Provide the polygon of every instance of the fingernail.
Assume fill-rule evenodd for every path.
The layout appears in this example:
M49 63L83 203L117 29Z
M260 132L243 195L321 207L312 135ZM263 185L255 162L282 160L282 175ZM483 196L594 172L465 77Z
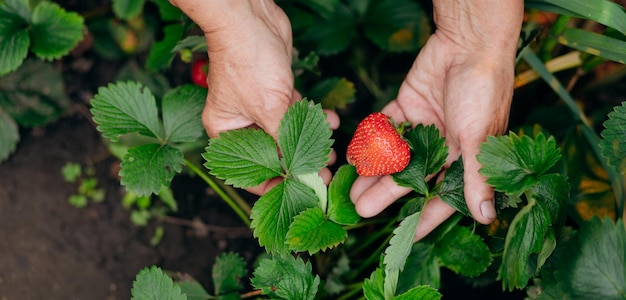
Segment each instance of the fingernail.
M494 201L485 201L481 203L480 208L482 217L491 220L495 220L497 216L493 202Z

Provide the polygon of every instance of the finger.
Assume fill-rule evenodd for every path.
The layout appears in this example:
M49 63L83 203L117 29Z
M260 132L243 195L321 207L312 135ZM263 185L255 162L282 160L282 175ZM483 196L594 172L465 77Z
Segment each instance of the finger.
M414 125L420 124L429 125L433 124L444 134L444 129L442 123L437 114L433 112L431 108L423 106L424 101L410 101L400 98L397 100L393 100L382 109L381 112L391 117L394 122L397 123L408 121ZM419 97L416 95L407 96L404 97Z
M368 218L374 216L381 212L396 200L410 192L411 188L402 187L398 186L393 180L391 176L387 175L388 176L376 177L365 177L361 176L356 179L350 191L351 198L355 204L356 211L361 217Z
M244 189L247 191L258 196L262 196L284 180L282 177L277 177L264 182L257 186ZM332 179L332 175L331 171L327 168L323 168L319 173L319 175L322 179L325 185L328 185Z
M322 178L325 185L329 185L330 182L332 178L332 174L330 170L328 168L324 168L319 172L319 176Z
M475 145L472 147L465 147L463 151L464 179L464 191L466 202L471 213L475 220L483 224L489 224L494 221L497 217L495 208L494 189L486 183L486 178L479 174L478 170L483 166L477 161L476 156L480 145Z
M207 101L202 113L202 122L209 137L214 138L218 137L220 133L225 131L247 127L253 124L251 120L238 113L228 111L228 109L222 108L220 104Z
M433 198L426 203L422 211L421 217L417 227L414 241L418 241L427 235L437 227L451 216L455 211L455 209L451 207L444 202L438 198Z
M331 166L335 163L337 159L337 155L335 151L333 149L329 155L329 158L327 164L327 165Z
M295 103L295 101L299 101L303 99L302 98L301 94L298 90L294 89L292 92L292 96L291 97L292 103Z
M266 181L257 186L249 188L246 188L245 190L256 195L261 196L283 181L283 177L277 177Z
M339 127L340 123L340 119L338 115L335 111L331 110L325 109L323 110L326 115L326 119L329 123L332 130L336 130Z
M277 99L274 101L265 101L263 105L252 106L248 112L257 125L276 140L278 137L278 129L283 116L287 111L290 105L294 103L292 100L284 101Z

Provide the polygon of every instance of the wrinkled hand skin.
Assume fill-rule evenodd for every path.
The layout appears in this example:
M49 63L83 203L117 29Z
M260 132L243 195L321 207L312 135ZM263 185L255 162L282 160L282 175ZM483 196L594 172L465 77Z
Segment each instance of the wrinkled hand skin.
M292 34L289 20L285 14L273 1L265 0L246 1L169 0L173 5L178 7L203 30L207 42L210 67L207 79L209 88L202 120L209 137L217 137L220 132L249 127L260 128L277 139L279 122L290 105L302 98L294 88L294 77L291 69L292 57ZM281 181L279 177L247 190L258 195L263 194ZM339 126L339 118L334 112L326 111L332 130ZM321 174L327 184L332 176L328 169L323 169ZM335 157L334 151L330 158L329 164L334 163Z
M434 19L437 28L418 55L399 91L397 98L381 110L398 122L408 121L414 124L434 124L446 138L449 152L445 168L462 155L464 166L464 193L467 204L475 220L483 224L488 224L495 220L494 191L478 172L481 166L476 159L480 144L485 141L487 136L501 134L506 130L513 91L514 65L517 43L521 28L523 13L523 1L478 1L434 0ZM370 217L379 213L399 198L409 193L410 189L396 185L391 176L377 177L359 177L351 189L351 197L359 214L364 217ZM415 239L419 240L452 215L456 211L438 198L434 198L425 205Z
M398 97L382 110L397 122L409 121L415 124L435 124L446 138L450 151L446 166L462 155L464 159L465 198L473 216L479 223L488 224L496 218L493 190L478 173L480 166L476 159L479 147L488 135L496 135L506 130L513 89L515 51L521 28L523 9L523 0L493 0L475 1L453 0L433 0L434 20L437 28L417 57L399 91ZM281 9L269 0L245 1L169 0L199 25L205 34L210 62L208 82L210 88L203 114L203 123L209 135L214 138L222 131L253 126L261 128L276 138L281 117L300 95L293 88L293 75L291 71L292 40L289 20ZM390 176L376 177L359 177L351 189L351 197L362 217L374 216L411 190L397 186ZM422 238L450 216L455 211L439 199L433 199L426 204L417 230L416 239ZM257 194L262 194L278 183L275 179L249 190ZM335 113L326 113L332 128L337 128L339 121ZM325 168L321 174L327 183L330 179L330 172ZM335 160L331 154L330 164Z

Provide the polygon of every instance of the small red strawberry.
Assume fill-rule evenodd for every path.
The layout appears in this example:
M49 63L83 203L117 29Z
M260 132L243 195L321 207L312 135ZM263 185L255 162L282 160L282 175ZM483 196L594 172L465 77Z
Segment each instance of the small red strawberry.
M208 87L207 83L208 65L208 60L204 59L199 59L193 63L191 70L191 78L194 84L198 85L198 86L206 88Z
M348 146L347 153L347 157L348 163L355 166L358 174L362 176L376 176L393 174L401 171L405 169L409 163L410 159L410 147L398 132L392 121L387 115L377 112L367 116L357 127L354 135Z

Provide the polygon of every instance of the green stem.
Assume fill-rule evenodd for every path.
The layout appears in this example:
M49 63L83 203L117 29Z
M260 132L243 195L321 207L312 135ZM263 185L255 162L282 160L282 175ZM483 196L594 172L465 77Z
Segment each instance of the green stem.
M365 260L365 261L359 264L359 267L354 270L349 277L349 281L355 280L355 278L376 261L380 259L381 254L388 245L388 244L392 236L393 235L389 235L377 248L377 249L370 254ZM394 226L395 222L390 222L387 227L375 234L377 237L386 232L390 224ZM376 239L368 239L367 245ZM359 247L359 249L363 249L365 247Z
M374 97L377 100L384 98L384 93L377 83L370 75L368 71L364 66L366 61L364 50L358 47L353 47L353 56L352 64L357 76L362 83Z
M358 282L353 284L352 284L347 287L348 291L348 292L337 298L337 300L341 300L354 299L353 296L361 291L363 286L363 282Z
M228 192L224 189L222 185L218 184L214 179L209 176L199 168L189 161L185 159L184 161L186 166L188 167L196 174L201 178L223 199L233 210L241 219L247 226L250 226L250 212L251 210L249 206L242 198L238 197L231 197Z
M359 244L360 245L356 248L351 250L352 253L357 253L363 250L363 249L367 249L374 241L378 240L381 235L387 234L393 231L392 227L394 227L396 223L396 219L394 217L392 220L388 222L386 226L382 229L377 231L373 234L372 235L368 235L367 239L363 242Z
M354 274L359 274L361 273L372 264L380 259L383 252L388 246L390 240L391 240L392 236L391 235L386 238L384 242L380 244L376 250L357 268L357 272Z
M388 219L371 219L363 221L357 223L357 224L352 225L348 225L344 226L344 229L348 231L358 229L366 226L383 223L388 222Z

